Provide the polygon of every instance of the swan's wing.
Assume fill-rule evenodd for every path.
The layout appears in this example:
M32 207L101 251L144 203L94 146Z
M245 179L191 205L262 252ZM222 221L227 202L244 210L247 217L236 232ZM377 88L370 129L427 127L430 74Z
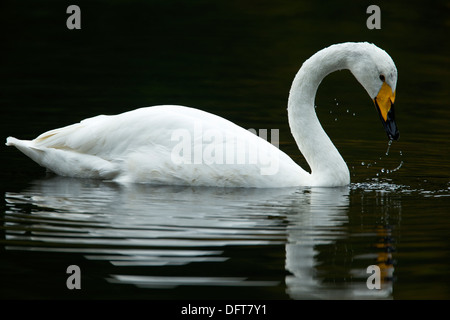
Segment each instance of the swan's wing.
M74 124L48 131L40 135L33 140L34 147L39 148L50 148L76 151L82 153L86 153L99 143L99 136L94 134L93 130L108 116L101 115L84 120L79 123Z
M95 117L89 118L75 124L45 132L33 140L34 147L39 148L49 148L76 152L82 154L101 156L107 159L112 159L119 154L124 152L133 140L139 138L139 128L135 126L131 118L127 117L99 115Z
M101 156L107 159L111 159L127 152L134 151L144 146L157 145L168 145L174 131L184 129L192 131L195 126L217 127L221 130L228 130L237 126L225 119L203 111L191 108L178 106L156 106L143 108L112 116L102 115L86 119L78 123L46 132L37 137L33 141L35 148L51 148L65 150L69 150L80 153Z

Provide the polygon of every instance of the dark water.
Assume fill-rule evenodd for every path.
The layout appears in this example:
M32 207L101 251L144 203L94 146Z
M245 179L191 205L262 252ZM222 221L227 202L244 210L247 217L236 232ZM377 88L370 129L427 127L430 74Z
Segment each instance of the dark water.
M214 298L227 299L450 299L450 236L449 93L449 1L404 4L381 3L382 30L367 30L367 4L282 2L200 1L190 4L180 1L78 1L82 16L82 30L66 29L66 3L59 1L3 1L1 5L2 48L1 52L0 137L35 138L39 133L99 114L114 114L146 105L175 104L193 106L225 117L246 128L280 129L280 147L306 168L287 126L286 103L291 82L302 62L315 52L331 44L348 41L370 41L385 49L394 59L399 72L395 107L401 138L389 146L370 99L348 71L332 74L323 81L316 99L318 117L347 162L352 176L352 185L343 188L241 189L136 186L125 187L111 183L47 176L45 171L14 149L1 147L0 276L0 298L41 298L174 299ZM81 271L81 290L67 290L67 266L78 265ZM367 289L368 266L379 265L382 279L381 289Z

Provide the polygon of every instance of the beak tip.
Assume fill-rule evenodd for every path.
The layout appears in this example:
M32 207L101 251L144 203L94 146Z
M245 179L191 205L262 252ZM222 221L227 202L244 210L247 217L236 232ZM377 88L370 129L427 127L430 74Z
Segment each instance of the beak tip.
M396 141L399 140L399 135L400 137L399 131L396 131L393 135L389 133L388 136L389 139L392 140Z

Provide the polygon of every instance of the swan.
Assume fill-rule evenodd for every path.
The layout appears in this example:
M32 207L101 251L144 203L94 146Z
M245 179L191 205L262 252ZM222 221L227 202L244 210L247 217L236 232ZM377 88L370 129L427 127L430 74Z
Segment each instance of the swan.
M15 147L40 165L55 173L63 176L112 180L121 183L144 183L166 185L176 185L273 188L278 187L311 186L336 187L348 185L350 181L349 170L344 160L323 129L317 117L314 106L315 95L322 79L336 70L349 69L373 100L389 140L396 140L400 137L395 120L394 105L397 77L397 69L391 57L383 50L373 44L365 42L349 42L332 45L319 51L305 61L294 78L288 97L288 119L292 135L312 172L307 172L273 144L255 134L219 116L197 109L184 106L168 105L145 107L115 115L101 115L86 119L78 123L43 133L33 140L24 140L8 137L6 145Z

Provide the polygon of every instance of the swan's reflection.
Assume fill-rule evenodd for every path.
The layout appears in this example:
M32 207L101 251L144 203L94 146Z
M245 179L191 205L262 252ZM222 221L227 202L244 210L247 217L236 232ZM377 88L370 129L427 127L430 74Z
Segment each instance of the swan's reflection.
M390 251L383 250L375 254L378 258L371 260L381 268L381 290L369 290L365 281L369 276L365 268L349 270L357 281L346 281L342 284L326 283L323 276L319 276L317 269L321 262L317 258L320 253L320 248L327 245L332 247L339 238L349 236L343 230L342 226L347 222L347 212L349 204L349 188L317 188L311 189L308 205L302 205L302 212L287 216L290 222L287 229L288 240L286 246L286 269L293 274L286 277L287 290L290 297L297 299L336 299L389 298L392 292L392 278L393 268L391 255L388 260L386 255L390 255ZM354 259L353 254L349 252L349 258ZM384 228L380 227L379 231L383 232Z
M319 188L235 189L140 185L122 186L113 183L57 177L35 181L27 190L20 193L6 192L7 209L5 217L6 249L62 251L67 252L82 252L88 260L106 260L117 267L117 274L104 277L112 283L130 283L137 286L154 288L197 283L198 285L259 286L275 285L274 281L251 281L237 277L224 278L218 277L162 277L121 274L121 266L180 266L195 262L223 262L230 258L223 254L226 246L262 246L270 244L285 244L286 253L285 267L289 274L285 279L287 293L292 299L331 298L335 299L389 297L393 284L385 282L381 290L369 290L366 286L367 275L364 269L350 271L358 275L358 281L344 282L339 288L323 281L324 276L318 274L320 246L332 246L339 239L348 236L343 226L348 222L349 188ZM379 257L379 265L383 267L383 273L392 275L392 266L386 263L386 257ZM28 241L26 246L22 245L24 239Z

